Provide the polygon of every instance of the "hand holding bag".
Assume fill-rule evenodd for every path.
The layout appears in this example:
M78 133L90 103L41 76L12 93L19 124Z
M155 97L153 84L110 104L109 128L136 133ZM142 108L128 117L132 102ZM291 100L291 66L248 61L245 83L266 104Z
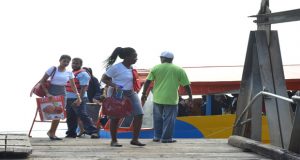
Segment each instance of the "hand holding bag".
M43 89L41 82L39 81L32 89L30 93L30 98L32 95L33 94L34 94L38 96L39 97L46 97L46 94ZM51 76L50 80L47 80L44 84L44 86L48 89L50 88L51 80L54 76L56 71L56 67L54 67L54 68L50 75Z
M132 111L132 106L130 101L128 98L124 97L121 99L117 99L114 95L110 97L106 97L102 103L102 111L103 115L109 116L117 118L122 118L131 115Z

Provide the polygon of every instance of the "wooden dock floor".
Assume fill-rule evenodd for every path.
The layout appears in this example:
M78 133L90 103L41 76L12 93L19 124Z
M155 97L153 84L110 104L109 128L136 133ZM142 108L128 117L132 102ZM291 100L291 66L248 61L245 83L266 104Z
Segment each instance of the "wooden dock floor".
M14 156L25 157L32 153L32 149L29 138L28 137L26 134L0 134L0 158L5 157L12 155Z
M174 160L195 159L214 160L212 159L245 160L249 160L268 159L266 158L251 152L244 152L239 148L233 147L227 144L228 139L177 139L178 143L162 143L154 142L150 139L141 139L141 142L148 144L144 147L138 147L129 145L130 139L119 139L119 142L124 146L119 148L109 146L110 139L91 139L86 136L86 138L82 138L70 139L66 138L61 141L51 141L46 138L31 138L30 140L33 150L32 154L26 159L43 160L71 160L77 159L92 160L113 159L117 160L124 159L132 160L139 159L170 159Z

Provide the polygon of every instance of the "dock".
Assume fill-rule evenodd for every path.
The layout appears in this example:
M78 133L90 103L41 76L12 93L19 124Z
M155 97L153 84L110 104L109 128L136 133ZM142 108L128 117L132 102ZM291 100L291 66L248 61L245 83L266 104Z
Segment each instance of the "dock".
M83 138L66 138L61 141L52 141L47 138L29 138L33 149L32 154L27 157L27 159L42 160L72 160L76 159L93 160L107 159L120 160L134 160L141 159L145 160L152 159L170 159L174 160L197 159L212 160L216 159L245 160L264 160L268 158L259 155L252 152L247 152L242 149L228 145L228 139L177 139L177 143L165 143L153 142L152 139L140 139L141 142L146 143L146 146L142 147L133 146L129 144L130 139L119 139L119 143L123 144L123 147L110 147L110 139L106 139L102 138L98 139L90 139L88 135Z
M32 147L30 143L30 141L27 135L25 134L0 134L0 158L5 157L26 157L32 153Z

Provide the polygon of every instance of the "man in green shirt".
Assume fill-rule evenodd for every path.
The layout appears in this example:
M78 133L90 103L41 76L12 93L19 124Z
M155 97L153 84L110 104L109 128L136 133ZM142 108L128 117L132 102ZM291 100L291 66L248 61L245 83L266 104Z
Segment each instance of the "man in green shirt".
M185 72L182 68L177 66L172 63L174 57L173 53L165 51L161 53L161 64L154 66L151 70L144 85L141 101L143 105L147 98L146 92L151 82L154 81L153 94L153 109L154 131L154 136L153 141L157 142L168 143L172 143L177 141L173 137L173 132L175 124L177 114L178 110L178 102L179 98L178 91L180 85L184 87L189 97L189 104L191 107L192 101L192 95L189 80Z

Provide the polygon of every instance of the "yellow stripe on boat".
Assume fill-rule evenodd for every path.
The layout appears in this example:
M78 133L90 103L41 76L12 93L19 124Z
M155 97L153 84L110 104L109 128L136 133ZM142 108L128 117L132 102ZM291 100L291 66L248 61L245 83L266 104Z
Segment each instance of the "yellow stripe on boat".
M177 117L177 119L183 121L192 125L196 128L203 134L204 138L227 138L232 135L232 130L236 115L234 114L223 114L225 115L220 115L200 116L193 116L181 117ZM264 116L263 115L262 122L262 142L265 143L270 143L269 132L266 117Z

